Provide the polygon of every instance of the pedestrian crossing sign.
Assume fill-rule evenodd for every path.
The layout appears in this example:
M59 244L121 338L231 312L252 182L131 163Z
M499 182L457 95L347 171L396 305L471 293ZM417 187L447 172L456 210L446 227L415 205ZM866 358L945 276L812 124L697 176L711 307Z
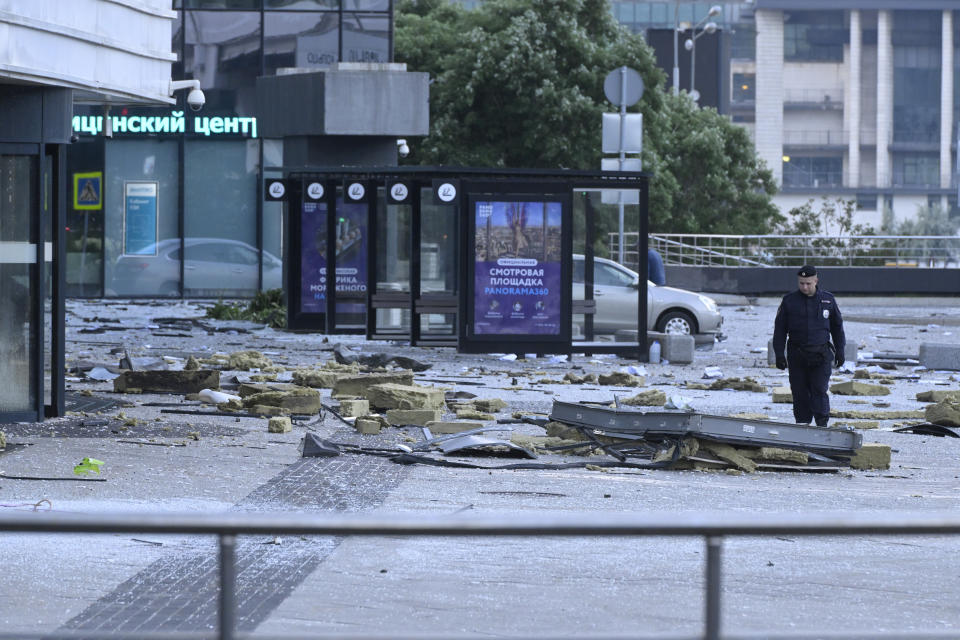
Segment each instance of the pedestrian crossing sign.
M88 173L75 173L73 183L74 188L73 207L76 210L102 210L102 182L103 176L102 172L90 172Z

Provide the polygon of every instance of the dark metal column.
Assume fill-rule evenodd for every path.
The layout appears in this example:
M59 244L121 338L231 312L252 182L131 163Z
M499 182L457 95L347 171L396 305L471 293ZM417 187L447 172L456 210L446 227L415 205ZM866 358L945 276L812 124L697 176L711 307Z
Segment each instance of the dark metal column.
M704 640L719 640L721 624L721 604L722 538L718 536L706 536L706 598Z

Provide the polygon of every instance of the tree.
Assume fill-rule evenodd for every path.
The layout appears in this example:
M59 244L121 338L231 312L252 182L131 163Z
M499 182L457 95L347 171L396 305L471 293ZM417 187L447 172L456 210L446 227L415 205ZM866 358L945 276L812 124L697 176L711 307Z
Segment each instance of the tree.
M624 64L639 71L647 88L641 102L630 110L644 113L644 169L653 172L650 194L650 229L661 232L754 233L766 231L781 218L769 198L776 191L772 177L757 158L746 132L711 109L698 109L687 96L673 97L664 91L666 76L656 67L653 53L640 36L631 34L612 17L609 0L489 0L470 12L445 0L399 0L396 10L395 57L411 70L431 73L431 133L414 148L407 162L432 165L597 169L600 164L600 113L611 108L601 87L606 74Z

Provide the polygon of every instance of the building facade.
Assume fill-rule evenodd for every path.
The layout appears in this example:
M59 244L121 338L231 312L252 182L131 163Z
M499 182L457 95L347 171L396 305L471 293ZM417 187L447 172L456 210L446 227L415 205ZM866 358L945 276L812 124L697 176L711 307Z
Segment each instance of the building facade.
M75 139L66 156L72 189L67 208L67 296L135 296L239 297L282 286L284 244L281 203L264 202L262 187L265 168L284 166L283 140L265 138L257 119L257 77L292 72L330 71L343 64L366 68L392 61L392 0L175 0L172 32L166 46L174 52L173 78L198 80L207 100L202 110L194 111L181 94L174 105L163 108L120 105L110 107L77 105L72 122ZM104 185L101 199L91 203L83 192L84 176L100 176ZM303 95L284 106L292 111L314 108ZM396 139L379 141L396 162ZM333 152L314 160L340 164Z

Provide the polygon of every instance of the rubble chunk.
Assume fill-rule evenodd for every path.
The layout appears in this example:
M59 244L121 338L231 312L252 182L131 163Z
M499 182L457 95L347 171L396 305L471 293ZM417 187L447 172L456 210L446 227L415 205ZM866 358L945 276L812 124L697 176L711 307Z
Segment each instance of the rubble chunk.
M597 377L600 385L635 387L644 386L646 382L644 377L638 376L624 372L615 371L608 374L601 374Z
M244 406L253 407L259 405L277 407L289 413L308 414L317 414L321 408L321 402L320 395L316 390L302 387L293 387L283 391L270 391L251 395L244 399Z
M298 369L293 372L292 377L294 383L300 386L315 388L333 388L338 380L346 374L329 370L303 369Z
M587 374L581 377L569 371L564 377L564 380L568 381L572 384L598 384L598 378L596 374Z
M262 416L279 416L284 415L285 411L281 408L276 406L260 405L254 405L248 408L248 412L255 415Z
M892 419L921 419L925 417L924 410L903 410L881 411L871 411L849 410L841 411L831 409L830 416L836 418L889 420Z
M460 432L478 428L485 426L481 423L475 422L462 422L440 421L429 421L424 426L430 430L433 435L460 433Z
M663 391L655 389L648 389L622 401L621 399L621 404L632 406L663 406L666 401L666 395Z
M237 393L242 399L260 393L275 391L285 391L295 387L288 383L273 383L249 382L239 384Z
M748 473L752 473L756 471L757 467L756 463L743 455L739 451L729 444L715 442L706 440L701 440L700 446L721 459Z
M544 428L548 436L569 441L586 441L587 439L579 430L564 423L553 421L545 423Z
M370 404L368 400L364 399L341 399L339 403L339 412L342 417L357 417L367 415L370 411Z
M491 413L495 413L509 406L508 403L503 400L498 398L486 399L477 398L470 402L480 411Z
M830 392L840 395L865 396L874 396L889 395L890 391L888 388L880 385L873 385L852 380L835 384L830 386Z
M793 401L791 388L787 387L775 387L772 391L772 402L777 403L785 403L792 404Z
M230 369L247 371L251 369L262 369L273 365L271 360L258 351L254 350L244 350L229 354L228 361L228 365Z
M367 391L371 386L389 384L404 385L408 386L413 385L413 373L408 371L391 373L375 373L347 376L343 376L336 380L333 387L333 395L337 395L357 397L367 397ZM415 407L403 407L407 408L417 408Z
M851 467L858 470L889 469L891 458L891 446L878 443L865 443L856 452L850 460Z
M114 390L121 393L132 392L134 388L146 393L172 393L179 394L198 393L205 388L214 389L219 389L220 383L220 371L203 369L192 371L124 371L121 375L114 379Z
M464 408L462 409L457 409L455 413L458 419L468 419L489 421L496 420L495 416L491 414L475 410L471 408Z
M960 402L948 398L936 403L927 406L924 412L924 418L931 423L943 426L960 426Z
M375 419L367 417L358 417L354 424L356 430L361 434L372 435L379 434L381 430L381 423Z
M774 447L761 447L756 450L756 459L768 461L777 461L790 462L805 465L809 463L809 456L807 452ZM742 449L740 453L745 453Z
M686 386L688 389L709 390L716 390L731 389L739 391L766 392L767 388L752 378L748 377L744 378L734 377L732 378L721 378L716 380L709 384L693 382L687 382Z
M940 402L946 399L951 399L956 401L960 401L960 390L930 390L916 393L916 400L922 402L931 402L935 403Z
M268 432L273 433L287 433L292 431L292 424L290 418L285 416L273 417L268 420Z
M402 425L411 425L424 426L429 422L440 421L443 413L439 410L431 409L391 409L386 412L386 419L389 424L397 426Z
M184 366L184 370L191 371L200 370L200 362L192 355L188 357L188 358Z
M370 401L370 405L378 409L433 409L443 411L446 406L444 392L440 389L429 387L391 383L370 386L366 390L365 396Z

